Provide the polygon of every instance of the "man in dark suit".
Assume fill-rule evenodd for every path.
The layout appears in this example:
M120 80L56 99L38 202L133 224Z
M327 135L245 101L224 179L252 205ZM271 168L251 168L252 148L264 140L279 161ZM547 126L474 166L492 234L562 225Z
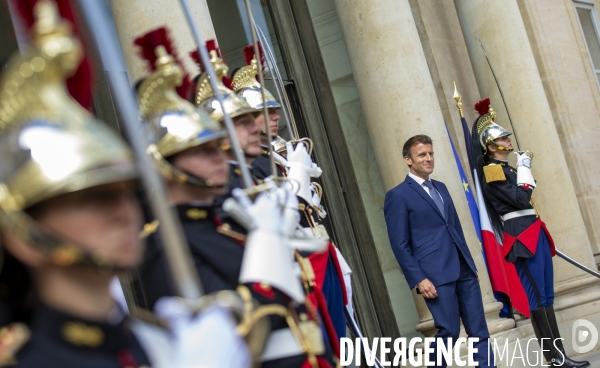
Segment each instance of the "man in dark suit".
M397 260L411 289L417 287L418 292L422 294L433 317L435 326L438 330L435 337L445 339L452 338L452 345L459 336L461 318L468 336L481 339L473 346L479 350L474 357L481 367L488 367L489 334L485 319L481 292L479 287L476 267L467 245L456 210L446 186L441 182L429 179L434 167L434 155L431 137L424 135L418 135L408 139L403 148L403 157L410 170L405 180L386 194L384 209L390 242ZM430 356L430 361L435 363L437 356L437 345L433 343L434 352ZM493 356L490 350L490 361L493 362ZM442 362L442 367L446 366L447 362Z

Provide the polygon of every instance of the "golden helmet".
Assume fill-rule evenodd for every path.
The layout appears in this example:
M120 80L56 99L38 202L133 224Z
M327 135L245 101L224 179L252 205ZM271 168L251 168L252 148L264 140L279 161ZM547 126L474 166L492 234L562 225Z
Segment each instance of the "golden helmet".
M258 114L261 110L250 106L246 100L236 95L234 91L224 84L224 79L227 75L228 71L228 67L221 58L215 44L214 40L207 41L207 48L209 52L211 64L215 71L217 78L217 85L224 100L224 107L226 112L233 118L249 113ZM200 76L196 84L194 97L195 105L210 115L214 119L221 122L224 118L224 114L220 104L216 97L209 81L208 73L203 72ZM195 56L197 51L191 53L193 58L198 62L199 57Z
M496 123L494 121L496 114L491 106L489 98L479 101L475 106L476 110L480 115L476 122L477 132L479 137L479 141L485 153L487 150L487 146L491 144L496 145L494 141L499 138L512 135L512 134Z
M238 95L246 100L251 107L260 109L264 108L262 87L256 78L258 74L258 62L255 54L253 45L247 45L243 51L247 65L241 68L233 75L232 84L232 88ZM267 89L264 88L265 99L267 108L280 108L281 106ZM265 69L263 64L263 73Z
M211 186L211 184L202 179L183 173L168 162L166 158L190 148L198 146L210 141L226 137L227 133L219 123L213 119L206 113L200 110L177 93L176 88L186 84L183 68L177 63L175 54L171 45L166 28L162 27L136 39L135 43L144 49L141 54L147 56L150 52L151 57L145 57L154 70L140 85L138 89L139 111L141 118L147 122L150 145L147 150L155 160L160 171L167 178L202 186Z
M84 252L81 248L66 243L40 228L34 220L24 211L34 205L59 195L109 183L137 179L137 170L130 151L123 141L105 125L100 123L70 96L65 84L66 78L73 74L82 58L83 52L80 44L73 35L69 24L60 18L55 4L48 1L40 1L34 6L36 21L33 27L33 46L19 55L13 56L0 78L0 202L0 227L17 235L27 243L43 251L58 264L89 263L96 265L107 265L104 261Z

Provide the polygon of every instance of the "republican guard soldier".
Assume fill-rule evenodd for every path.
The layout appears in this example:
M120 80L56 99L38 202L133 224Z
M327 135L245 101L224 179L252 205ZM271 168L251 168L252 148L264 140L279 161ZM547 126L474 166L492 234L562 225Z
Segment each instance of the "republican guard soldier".
M263 142L266 136L265 129L271 129L271 154L274 158L278 176L288 177L301 186L298 190L299 209L303 231L302 235L330 240L320 215L325 216L325 212L320 203L321 193L317 194L316 188L321 192L321 186L311 183L311 178L318 178L321 174L321 170L312 160L303 142L297 144L296 148L278 136L278 124L280 117L276 110L281 106L267 89L262 87L258 81L258 62L253 45L247 45L243 51L247 65L237 70L232 77L232 86L237 94L245 99L250 106L259 109L259 114L256 119L261 127ZM346 324L343 307L348 305L348 295L345 280L350 284L351 270L339 251L330 242L326 252L301 253L310 261L311 272L315 277L310 281L316 287L310 294L312 302L318 305L329 328L327 334L335 346L338 339L345 336ZM263 153L252 164L256 176L262 180L270 175L271 167L268 147L263 146ZM264 108L265 102L269 112L268 127L264 115Z
M295 220L277 210L281 204L261 195L254 205L242 194L238 194L252 218L260 218L250 232L235 231L223 221L214 201L216 197L226 192L229 180L228 156L222 147L228 135L216 119L223 120L223 113L215 102L206 105L211 107L212 117L203 109L199 109L174 92L184 74L177 62L165 28L151 32L137 39L136 44L148 49L141 53L150 56L153 49L159 57L147 59L154 69L139 87L140 113L147 122L153 141L148 150L168 182L169 194L181 221L188 244L205 293L213 293L225 290L237 293L244 302L244 314L237 330L246 337L262 367L301 367L307 364L325 367L334 363L319 337L314 312L304 306L304 297L299 279L293 272L292 259L283 238L271 234L274 228L279 232L280 219ZM173 295L173 287L165 276L166 260L157 238L151 237L150 249L140 270L137 284L138 294L148 308L153 308L161 297ZM254 125L254 111L237 96L223 88L226 110L237 123L250 119ZM261 340L258 322L268 316L271 327L265 342ZM217 62L212 49L213 61L218 73L224 67ZM199 80L205 88L211 88L202 76ZM263 253L265 248L273 250L269 255ZM237 125L236 129L245 128L243 123ZM160 86L156 82L159 78L164 81ZM247 139L241 146L248 148Z
M135 197L137 172L132 156L125 143L105 126L97 121L69 95L64 81L75 72L84 54L80 43L73 35L72 25L60 17L55 2L38 1L30 11L35 10L35 22L31 28L32 45L21 54L11 58L0 79L0 236L4 256L0 284L0 316L3 327L0 333L0 364L21 367L127 367L168 366L160 354L170 349L166 333L160 328L147 328L140 334L141 322L129 317L117 306L110 293L111 280L119 273L136 267L141 259L143 248L138 236L142 226L141 212ZM79 93L89 93L90 79L85 76L77 80ZM150 341L163 345L160 350Z
M537 212L532 196L536 184L531 171L532 155L529 151L513 153L518 157L516 170L508 164L508 158L513 149L509 132L494 121L496 114L491 106L489 98L476 103L475 108L479 115L473 126L472 137L475 165L483 190L485 204L494 230L497 236L503 239L502 253L506 260L514 264L529 301L532 326L547 359L553 366L574 367L587 367L589 362L577 362L567 357L560 335L553 305L554 301L553 268L552 257L557 254L551 235Z

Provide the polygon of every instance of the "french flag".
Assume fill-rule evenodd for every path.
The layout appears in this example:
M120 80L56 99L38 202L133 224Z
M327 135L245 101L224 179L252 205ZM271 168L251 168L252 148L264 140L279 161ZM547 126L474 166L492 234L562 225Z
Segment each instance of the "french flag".
M476 203L472 194L468 189L468 182L451 137L448 133L455 158L464 187L474 225L482 246L482 250L495 298L504 305L501 315L507 317L511 315L510 305L526 317L530 318L528 299L513 264L506 261L502 255L501 245L495 235L490 222L478 176L473 163L471 139L471 134L465 119L461 117L462 125L469 162L475 185Z
M503 293L509 298L512 305L515 309L528 318L530 317L529 306L527 297L516 271L515 267L512 263L508 262L502 257L501 248L492 228L485 205L476 170L474 170L473 175L479 212L479 220L481 231L481 237L484 255L492 288L495 293L499 292Z

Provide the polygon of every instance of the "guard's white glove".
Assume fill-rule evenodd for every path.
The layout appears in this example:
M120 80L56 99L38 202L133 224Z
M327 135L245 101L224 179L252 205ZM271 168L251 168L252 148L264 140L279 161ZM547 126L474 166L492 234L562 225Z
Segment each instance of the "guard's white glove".
M248 368L252 366L252 360L250 352L245 342L236 332L236 325L232 319L229 311L223 307L215 306L193 315L183 301L179 298L166 297L159 300L156 305L155 311L159 316L168 321L171 333L174 338L174 360L169 367L182 368L204 367L211 368L223 367Z
M271 151L271 154L276 162L285 167L288 167L288 162L286 158L274 151Z
M244 255L239 280L242 284L255 282L268 284L283 292L299 303L304 303L304 294L300 279L295 272L293 250L289 243L289 235L295 228L299 220L297 209L297 200L292 192L284 188L274 188L260 193L253 203L245 193L238 188L233 191L233 195L244 210L252 220L253 226L247 237Z
M296 195L286 184L281 188L277 189L276 194L279 198L279 200L282 205L281 231L284 236L289 238L293 236L300 222L300 214L298 210L299 203Z
M536 187L535 181L532 174L531 169L532 154L527 151L523 152L514 152L517 157L517 185L521 185L521 186L526 184L532 187Z
M300 186L297 195L303 199L312 206L313 205L312 198L310 180L311 177L317 178L321 176L322 172L321 168L311 161L312 160L303 143L298 143L295 150L290 142L286 143L288 165L289 169L288 174L288 178L297 181Z
M244 211L251 219L252 226L247 230L266 232L278 234L281 227L281 213L282 203L280 203L280 197L276 193L270 192L275 190L276 186L272 181L268 180L265 184L271 185L272 189L259 194L253 203L243 190L236 188L232 191L233 196Z
M313 205L317 207L319 216L322 219L326 217L327 213L324 208L320 203L321 201L321 197L319 197L312 183L311 182L312 190L312 197Z

